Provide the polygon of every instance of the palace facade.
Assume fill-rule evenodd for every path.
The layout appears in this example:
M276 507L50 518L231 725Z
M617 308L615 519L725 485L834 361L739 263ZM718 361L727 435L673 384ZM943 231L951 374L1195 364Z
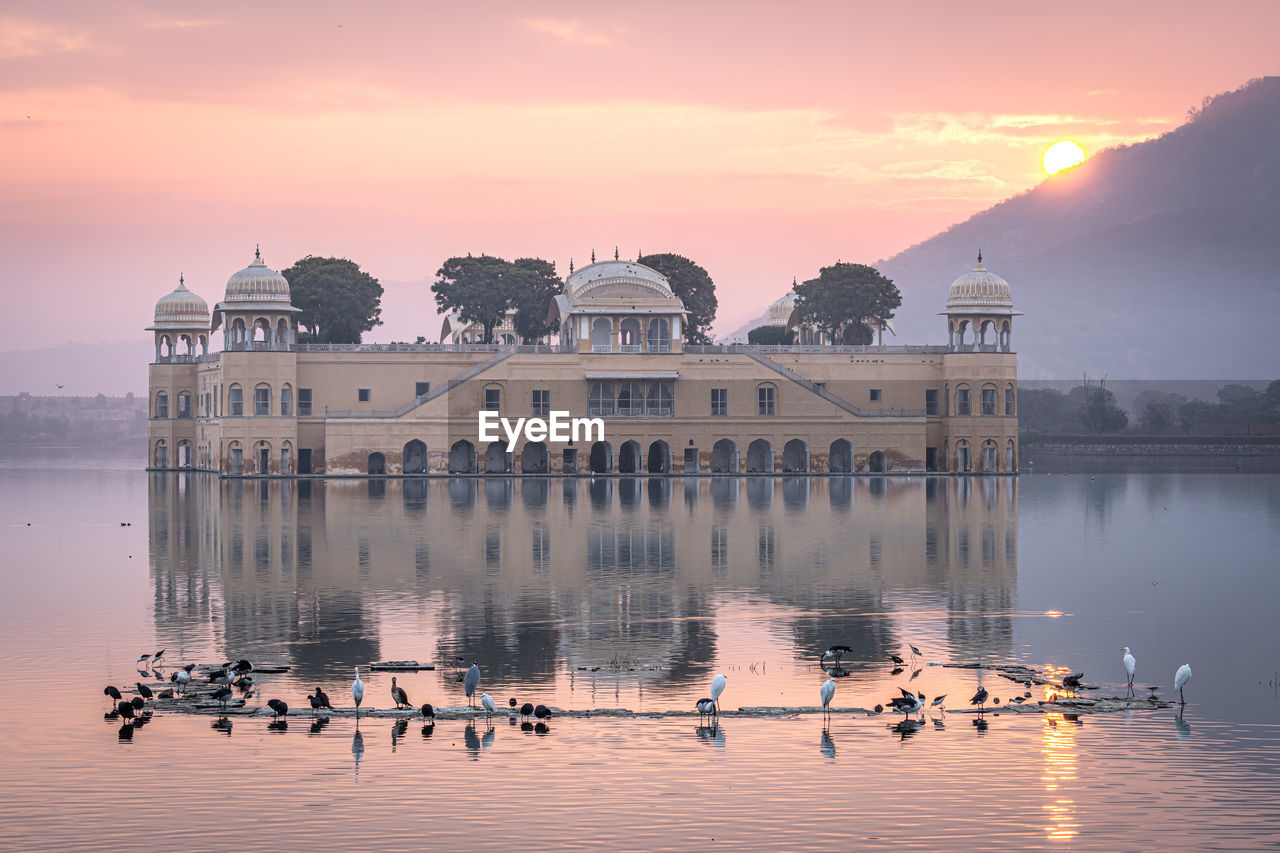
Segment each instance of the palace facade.
M951 283L945 309L947 344L932 346L848 346L813 342L793 346L693 345L682 341L685 308L658 271L637 263L617 260L594 263L573 271L549 310L561 330L548 344L475 344L449 320L441 336L452 344L298 344L288 281L256 255L252 263L229 278L223 300L212 309L181 283L157 302L153 326L156 354L150 369L149 468L206 470L225 476L413 476L433 474L600 474L1011 473L1017 471L1017 368L1010 333L1015 312L1008 283L979 263ZM478 417L485 410L510 420L548 417L554 410L602 421L604 439L576 442L479 440ZM221 330L222 351L210 352L210 340Z

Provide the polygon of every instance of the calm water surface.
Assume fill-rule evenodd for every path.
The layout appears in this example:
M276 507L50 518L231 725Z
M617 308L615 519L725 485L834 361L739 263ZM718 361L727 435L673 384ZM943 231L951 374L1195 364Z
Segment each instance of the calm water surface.
M1029 474L1016 479L876 478L223 482L200 475L148 475L116 463L58 468L43 460L0 461L0 537L5 595L0 600L0 682L6 771L0 779L0 847L7 849L404 849L474 847L653 849L874 848L1242 849L1280 844L1280 643L1277 635L1280 474L1186 472ZM825 674L814 661L833 642L851 646L834 705L865 709L909 686L960 707L978 684L977 672L930 664L979 661L1077 668L1109 696L1124 692L1120 647L1133 647L1140 685L1157 684L1168 697L1175 668L1192 664L1186 709L1086 716L1074 721L1038 715L940 715L906 738L889 715L803 715L781 719L727 718L714 731L691 719L553 719L545 735L496 721L422 723L291 718L282 732L264 720L158 715L124 740L101 687L133 685L137 655L164 646L171 664L243 657L292 666L288 675L267 676L254 704L277 696L298 707L317 684L347 706L352 667L379 659L478 660L485 689L503 706L509 697L568 708L689 709L719 671L729 677L723 707L814 705ZM464 704L453 669L398 676L414 703ZM366 674L367 704L390 707L390 676ZM924 659L894 675L886 656L920 646ZM1023 688L988 674L992 694L1011 699Z

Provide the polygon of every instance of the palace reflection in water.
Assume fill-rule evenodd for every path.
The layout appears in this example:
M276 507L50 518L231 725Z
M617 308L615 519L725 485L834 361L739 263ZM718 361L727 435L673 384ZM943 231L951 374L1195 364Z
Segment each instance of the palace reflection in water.
M492 681L547 686L587 665L626 670L640 688L660 692L703 682L717 665L775 659L808 662L834 641L853 647L847 661L879 661L930 631L931 658L999 659L1011 649L1017 585L1017 479L1009 478L796 477L792 478L405 479L356 481L220 480L207 474L151 474L149 478L150 540L157 634L207 642L220 655L290 663L299 682L319 682L386 656L448 663L457 655L479 661Z

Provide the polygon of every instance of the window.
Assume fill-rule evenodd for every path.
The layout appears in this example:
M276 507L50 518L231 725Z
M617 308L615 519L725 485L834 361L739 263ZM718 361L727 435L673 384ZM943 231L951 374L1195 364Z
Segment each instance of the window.
M298 388L298 416L312 416L312 411L313 390L309 388Z
M1007 388L1005 391L1005 415L1010 416L1014 415L1014 392L1012 388Z
M371 389L367 388L359 388L357 394L358 402L366 403L371 401Z
M937 389L926 389L925 394L925 405L926 415L938 415L938 393Z
M957 389L956 401L957 415L970 415L970 390L966 388Z
M159 392L156 397L156 410L155 417L168 419L168 396L166 392Z
M501 388L485 388L484 409L490 411L499 412L501 403Z
M265 417L270 415L270 389L267 387L255 387L254 406L254 415L257 417Z
M550 389L536 389L532 391L532 400L531 411L534 416L548 416L550 411Z
M588 415L594 416L603 415L612 415L614 411L613 383L603 382L595 382L590 386L588 398Z
M727 388L713 388L711 391L711 415L716 416L727 416Z
M775 390L773 386L763 385L758 388L758 415L772 415L776 414L775 401Z
M415 397L421 397L427 395L430 391L431 383L420 381L415 383Z
M287 385L282 388L280 397L281 407L281 416L288 417L292 415L292 388Z
M882 389L872 388L869 392L869 398L870 402L881 402L882 398Z
M188 392L180 392L177 398L177 418L192 418L192 395Z
M981 391L981 413L985 416L994 416L996 413L996 388L983 388Z
M229 404L230 410L229 414L232 416L243 416L243 390L238 387L232 387L229 391Z

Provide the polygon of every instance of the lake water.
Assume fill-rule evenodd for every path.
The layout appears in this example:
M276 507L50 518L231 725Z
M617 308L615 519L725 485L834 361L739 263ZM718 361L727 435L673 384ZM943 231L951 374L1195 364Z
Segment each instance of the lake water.
M60 467L45 459L0 460L0 552L4 553L0 625L5 772L0 779L0 849L519 849L880 848L1244 849L1280 844L1280 475L1229 472L1029 473L1017 478L539 479L225 482L203 475L147 475L121 459ZM316 685L349 707L352 667L387 658L441 663L439 668L397 677L415 704L465 705L452 658L479 662L483 692L571 709L689 710L718 672L728 676L721 707L815 705L826 674L816 663L822 648L850 645L834 706L866 709L908 686L959 710L981 681L1006 702L1025 688L996 675L935 665L946 662L1018 663L1083 671L1102 695L1124 695L1121 646L1134 649L1140 693L1151 683L1168 699L1177 666L1192 664L1186 708L1063 717L1054 715L934 713L914 735L894 726L902 717L844 712L766 718L727 716L714 729L687 717L556 718L539 734L505 719L437 722L291 718L283 731L266 719L163 714L122 733L102 686L133 687L137 655L166 646L169 664L246 658L291 666L287 674L265 676L250 705L278 697L299 708ZM390 675L364 673L367 706L390 707ZM909 658L896 675L889 654Z

